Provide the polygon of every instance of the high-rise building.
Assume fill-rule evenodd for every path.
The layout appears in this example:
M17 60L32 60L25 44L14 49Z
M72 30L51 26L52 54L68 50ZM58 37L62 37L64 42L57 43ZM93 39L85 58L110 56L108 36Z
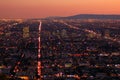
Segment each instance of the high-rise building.
M23 38L25 38L29 37L29 27L24 27L23 30Z
M68 37L67 32L64 28L61 32L61 36L64 37Z
M106 37L110 37L110 31L109 30L105 30L105 32L104 36Z

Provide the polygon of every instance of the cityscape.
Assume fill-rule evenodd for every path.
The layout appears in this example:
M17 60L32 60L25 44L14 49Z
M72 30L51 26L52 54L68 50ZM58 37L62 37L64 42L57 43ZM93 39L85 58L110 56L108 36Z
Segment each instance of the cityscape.
M6 79L1 79L4 80L38 80L39 77L40 79L41 80L119 80L120 78L120 31L120 20L114 20L86 19L53 19L31 20L26 20L18 19L14 20L4 19L5 20L0 20L0 54L0 69L1 77L6 77Z
M120 0L0 0L0 80L120 80L120 8Z

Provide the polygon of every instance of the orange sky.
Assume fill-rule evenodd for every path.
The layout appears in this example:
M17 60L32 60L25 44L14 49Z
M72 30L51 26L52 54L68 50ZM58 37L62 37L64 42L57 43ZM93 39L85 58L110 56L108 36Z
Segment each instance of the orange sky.
M0 0L0 18L34 18L52 16L66 16L78 14L120 14L120 0Z

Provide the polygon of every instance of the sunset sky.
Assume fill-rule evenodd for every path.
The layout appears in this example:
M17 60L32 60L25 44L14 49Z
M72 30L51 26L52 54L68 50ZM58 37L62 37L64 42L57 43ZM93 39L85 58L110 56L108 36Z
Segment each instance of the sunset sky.
M0 0L0 18L41 18L49 16L66 16L78 14L120 14L120 0Z

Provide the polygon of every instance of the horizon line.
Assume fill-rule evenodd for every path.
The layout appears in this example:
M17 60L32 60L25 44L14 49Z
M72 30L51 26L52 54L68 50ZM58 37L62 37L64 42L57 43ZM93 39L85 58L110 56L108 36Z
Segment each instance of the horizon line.
M108 14L96 13L84 13L80 14L75 14L66 16L62 16L58 15L59 16L54 15L56 16L52 16L40 17L33 17L29 18L31 17L25 18L21 18L23 17L19 18L20 17L16 18L0 18L1 19L44 19L50 17L67 17L79 15L115 15L119 16L120 14Z

